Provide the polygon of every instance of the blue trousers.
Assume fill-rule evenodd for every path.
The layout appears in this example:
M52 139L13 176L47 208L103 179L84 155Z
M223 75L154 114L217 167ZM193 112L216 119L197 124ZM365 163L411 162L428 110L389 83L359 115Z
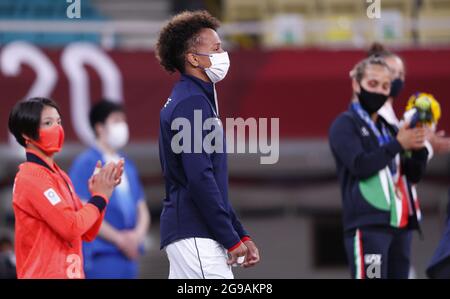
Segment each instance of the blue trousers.
M363 227L344 233L344 239L346 252L351 272L351 278L370 278L407 279L409 275L410 265L410 259L412 236L412 231L410 230L378 226L380 227Z
M109 254L98 254L92 256L89 262L89 267L85 267L85 274L87 279L134 279L138 277L138 265L136 261L129 260L123 255L119 253L111 253Z

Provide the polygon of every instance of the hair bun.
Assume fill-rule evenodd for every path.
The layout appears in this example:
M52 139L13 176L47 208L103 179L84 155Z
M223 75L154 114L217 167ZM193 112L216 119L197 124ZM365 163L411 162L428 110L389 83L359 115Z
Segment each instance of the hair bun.
M374 42L370 47L367 53L367 56L382 56L382 57L391 55L391 53L390 51L386 49L384 45L378 42Z

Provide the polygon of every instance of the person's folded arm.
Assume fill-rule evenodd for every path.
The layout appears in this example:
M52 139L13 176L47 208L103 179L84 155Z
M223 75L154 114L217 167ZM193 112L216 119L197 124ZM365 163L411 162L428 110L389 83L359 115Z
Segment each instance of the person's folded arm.
M103 224L105 224L104 218L105 216L105 210L103 210L100 216L92 226L82 237L83 241L90 242L92 242L100 233L101 228Z

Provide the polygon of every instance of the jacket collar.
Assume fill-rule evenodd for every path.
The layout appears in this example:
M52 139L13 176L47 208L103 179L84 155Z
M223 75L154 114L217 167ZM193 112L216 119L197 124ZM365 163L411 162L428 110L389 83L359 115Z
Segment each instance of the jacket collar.
M55 169L46 163L41 154L31 149L27 149L26 152L26 158L27 162L35 163L44 167L48 169L53 172L55 172ZM56 167L56 165L53 166Z
M208 91L208 92L213 93L214 85L212 82L207 82L200 79L194 76L184 73L182 74L181 75L181 80L191 80L198 84L199 84Z
M206 82L196 77L186 74L181 74L181 81L190 81L192 82L200 88L210 101L212 104L214 108L215 106L214 85L212 82Z

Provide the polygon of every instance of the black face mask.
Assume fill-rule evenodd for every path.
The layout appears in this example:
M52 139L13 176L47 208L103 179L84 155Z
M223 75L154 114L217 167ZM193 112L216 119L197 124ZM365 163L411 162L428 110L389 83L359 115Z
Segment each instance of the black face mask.
M360 85L360 93L358 94L357 95L362 108L370 115L378 111L384 104L387 100L388 96L383 94L372 92L370 92L366 90Z
M391 83L390 97L394 97L394 98L398 96L403 88L404 84L404 82L402 79L398 78L395 78Z

